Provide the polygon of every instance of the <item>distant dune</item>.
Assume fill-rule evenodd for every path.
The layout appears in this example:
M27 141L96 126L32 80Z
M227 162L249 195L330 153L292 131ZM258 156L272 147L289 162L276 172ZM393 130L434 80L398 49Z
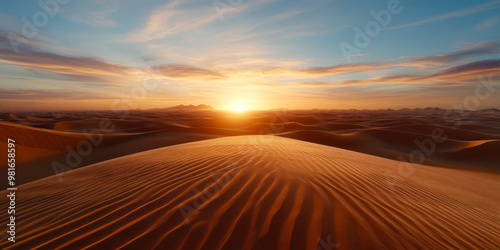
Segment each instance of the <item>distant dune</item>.
M19 186L18 211L17 243L12 244L2 241L0 248L5 249L83 249L113 249L122 247L128 249L304 249L359 249L496 249L500 244L499 208L500 175L419 165L413 173L402 175L400 162L337 148L275 136L255 136L235 136L182 144L124 156L64 173L62 183L55 175ZM6 199L1 199L0 206L7 207ZM5 215L0 222L4 226L7 222ZM5 197L7 191L2 191L0 195Z
M78 145L87 141L89 137L102 137L102 142L97 145L93 145L91 154L82 158L80 163L71 168L77 168L137 152L183 143L226 136L270 134L337 147L395 160L404 159L408 161L411 154L422 149L415 143L430 140L435 129L443 132L443 141L433 145L434 150L418 163L434 166L500 173L498 148L500 141L500 113L495 110L482 110L468 113L466 118L449 121L443 119L445 110L438 109L342 111L295 111L291 110L253 111L238 114L214 110L195 110L210 107L206 105L179 105L180 109L131 110L126 113L113 111L35 112L0 113L0 147L6 148L7 138L17 139L18 154L16 160L18 164L18 184L25 183L55 174L52 164L56 162L65 163L71 150L77 150ZM7 171L6 154L0 154L0 171ZM0 184L4 188L7 182L3 180ZM102 129L102 123L109 125Z
M215 110L212 106L203 104L195 105L190 104L188 105L184 105L180 104L182 105L171 106L173 107L161 108L157 108L149 109L149 111L154 111L171 110L190 111L207 111L207 110L211 111Z
M110 120L117 128L105 131L99 130L100 119L90 119L86 121L72 121L62 122L65 126L58 126L53 130L36 128L4 122L0 122L0 147L6 151L8 138L14 139L16 143L16 159L17 171L16 183L21 184L55 174L59 171L64 171L68 169L82 167L94 163L137 152L170 145L219 137L215 135L183 132L176 132L177 126L163 124L153 131L133 133L121 131L132 131L139 129L132 125L148 126L143 122L131 122L119 120L115 121ZM0 172L7 173L7 154L0 154ZM7 187L7 178L0 180L2 189ZM62 168L53 168L54 161L66 166ZM80 161L76 166L68 164L68 158L72 163ZM89 131L84 133L81 131Z
M0 113L0 148L6 152L8 138L16 140L16 183L19 187L17 197L17 244L11 245L2 240L0 249L113 249L117 248L134 249L319 249L494 249L500 245L499 191L500 185L500 111L484 110L463 113L446 120L446 109L368 110L290 110L250 111L239 113L211 110L193 105L172 109L113 111L35 112ZM0 172L7 172L7 154L0 154ZM417 158L421 164L408 164ZM0 205L8 207L3 198ZM0 222L5 224L6 217L1 217ZM6 178L0 184L6 188Z

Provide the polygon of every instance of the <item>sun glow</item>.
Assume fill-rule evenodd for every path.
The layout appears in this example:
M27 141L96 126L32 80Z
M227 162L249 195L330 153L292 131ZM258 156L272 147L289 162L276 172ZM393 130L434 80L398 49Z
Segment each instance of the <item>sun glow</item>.
M241 103L236 103L232 106L231 110L234 112L239 113L246 111L247 109L245 105Z

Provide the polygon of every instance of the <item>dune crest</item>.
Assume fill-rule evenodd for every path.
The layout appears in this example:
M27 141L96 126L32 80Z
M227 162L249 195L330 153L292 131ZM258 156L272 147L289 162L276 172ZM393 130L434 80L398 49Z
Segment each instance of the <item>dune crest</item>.
M423 248L430 249L447 248L492 249L500 244L498 204L499 196L495 191L500 187L499 175L418 165L411 175L404 177L400 175L399 162L356 152L275 136L236 136L175 145L113 159L64 173L62 182L53 176L22 185L19 189L18 237L15 244L2 243L1 249L59 248L76 249L84 248L99 249L127 248L132 249L308 249L362 248ZM451 185L458 182L463 185Z

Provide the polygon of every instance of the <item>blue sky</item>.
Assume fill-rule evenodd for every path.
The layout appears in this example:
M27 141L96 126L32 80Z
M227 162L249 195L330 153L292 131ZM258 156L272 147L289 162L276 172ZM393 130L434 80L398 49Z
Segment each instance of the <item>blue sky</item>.
M368 1L346 1L223 0L211 1L93 1L49 0L47 11L35 1L1 1L0 7L0 110L79 109L110 109L114 100L130 96L145 78L153 78L162 83L135 103L138 108L164 107L178 104L205 103L224 110L238 103L254 109L283 108L392 108L436 106L449 109L473 93L481 82L477 78L488 79L487 85L498 89L500 34L500 1L412 1L406 0ZM356 46L357 28L365 32L370 23L375 33L363 47ZM487 99L481 100L481 108L500 107L500 91L493 91ZM373 13L390 13L390 20L385 27L374 18ZM353 46L355 53L345 54L341 44Z

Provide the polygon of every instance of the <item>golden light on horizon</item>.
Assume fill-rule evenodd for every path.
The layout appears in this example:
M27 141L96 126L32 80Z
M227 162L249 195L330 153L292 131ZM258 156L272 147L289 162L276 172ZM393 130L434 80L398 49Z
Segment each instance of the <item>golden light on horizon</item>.
M237 103L233 104L233 105L231 109L232 111L237 113L241 113L247 110L247 108L244 104L240 103Z

